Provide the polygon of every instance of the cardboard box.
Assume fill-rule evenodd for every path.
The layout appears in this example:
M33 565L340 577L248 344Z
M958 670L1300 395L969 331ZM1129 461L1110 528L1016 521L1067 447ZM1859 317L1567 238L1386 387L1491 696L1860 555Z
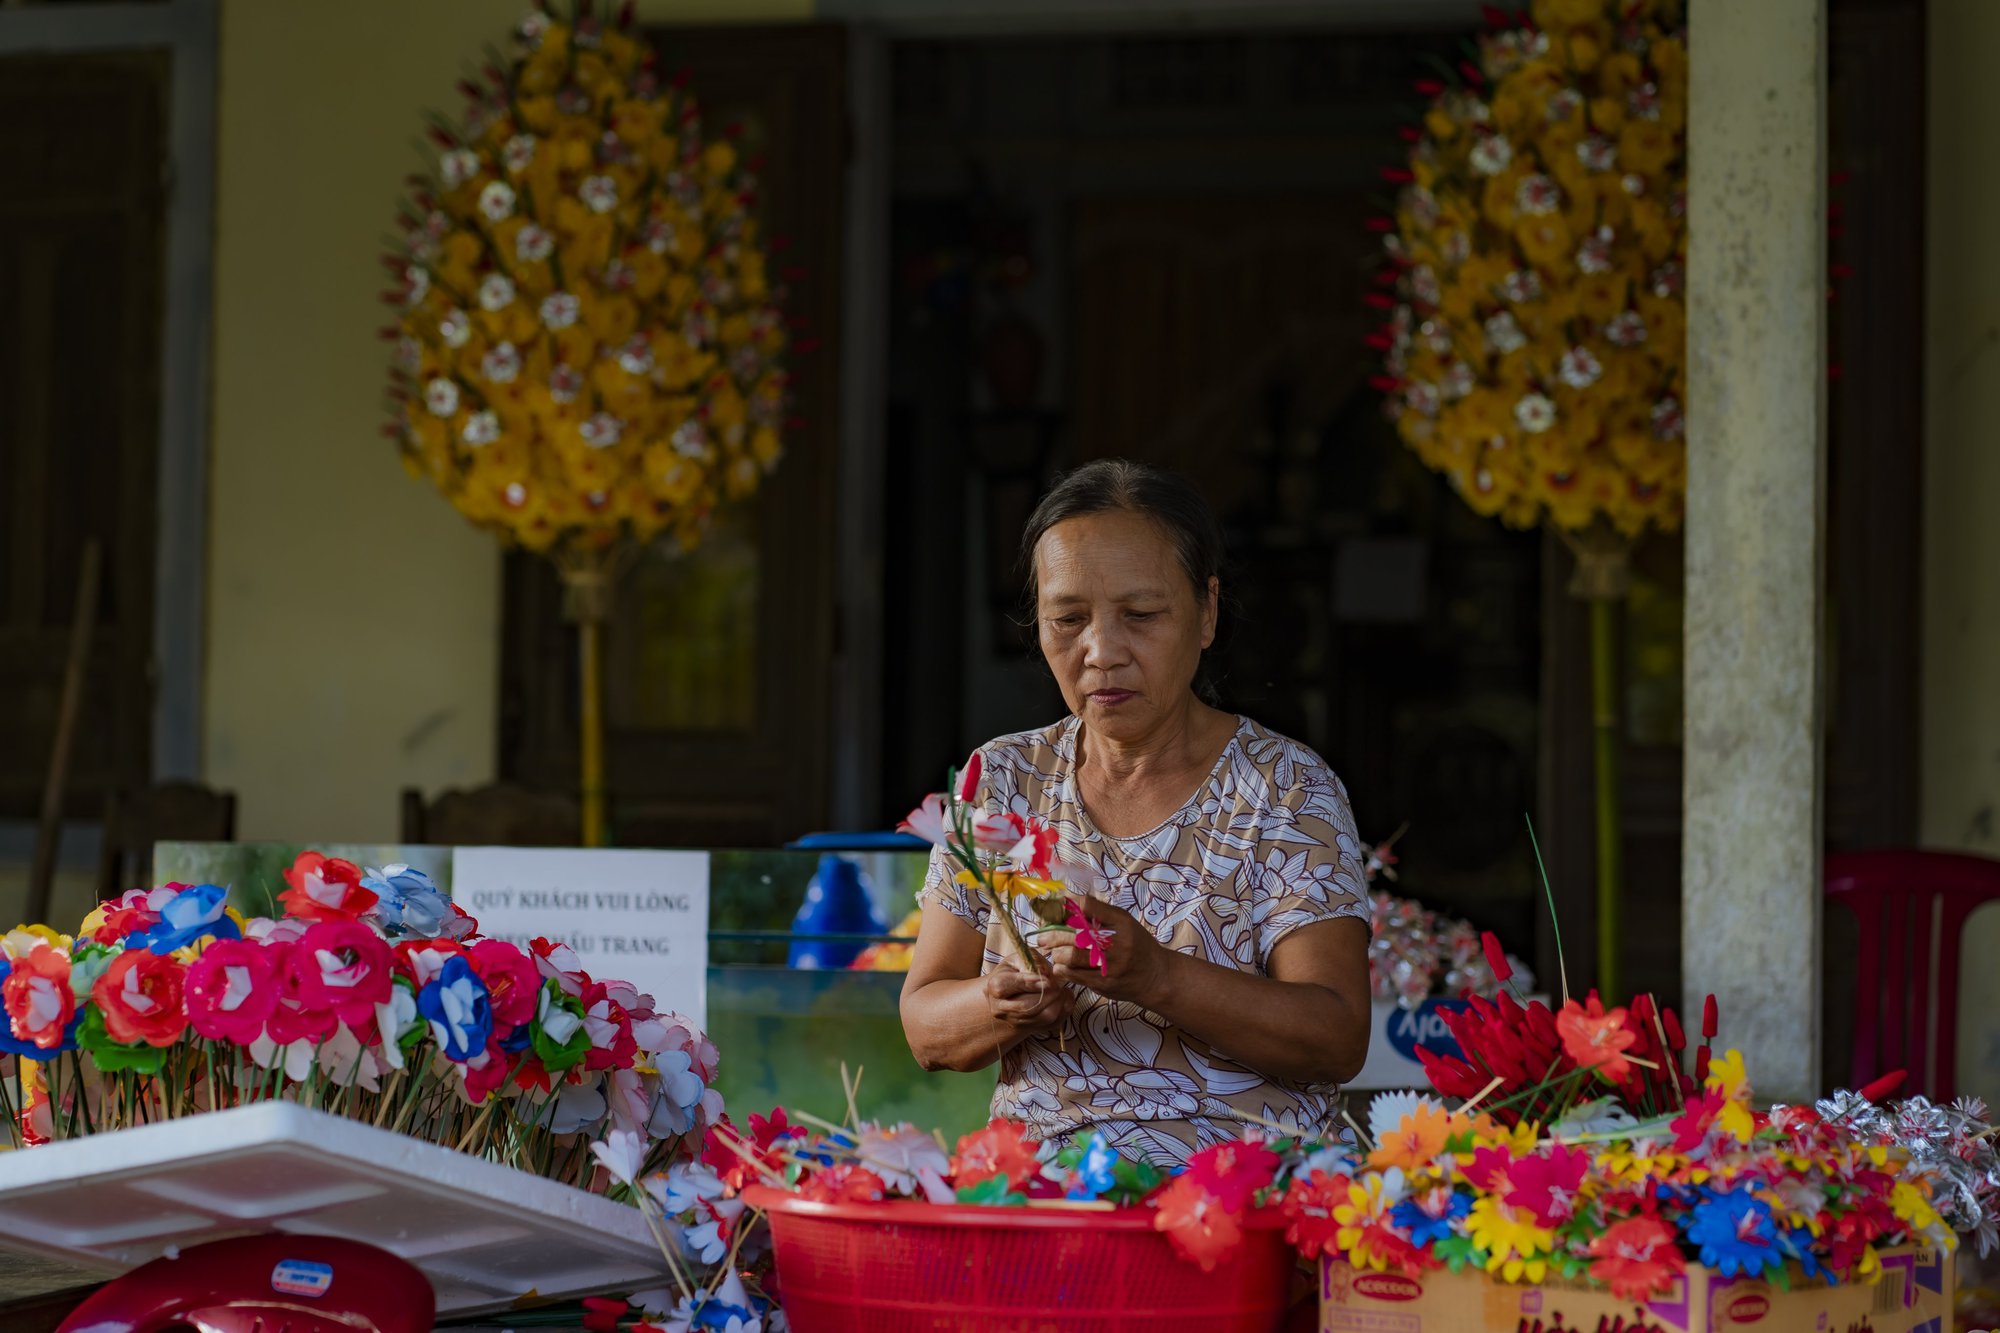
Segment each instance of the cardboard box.
M1321 1333L1566 1333L1951 1333L1953 1257L1940 1251L1904 1246L1882 1252L1883 1276L1878 1283L1833 1286L1796 1279L1788 1291L1755 1279L1723 1277L1694 1264L1665 1297L1641 1304L1625 1301L1587 1283L1554 1281L1539 1285L1507 1284L1480 1272L1429 1272L1420 1279L1355 1269L1344 1262L1329 1260L1321 1264Z

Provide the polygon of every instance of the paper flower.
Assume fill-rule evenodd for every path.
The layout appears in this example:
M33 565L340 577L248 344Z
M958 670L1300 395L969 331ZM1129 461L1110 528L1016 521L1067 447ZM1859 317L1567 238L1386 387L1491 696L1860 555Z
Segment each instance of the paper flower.
M1346 1173L1317 1170L1294 1173L1281 1202L1281 1209L1287 1220L1287 1239L1307 1261L1318 1259L1322 1254L1338 1252L1337 1237L1339 1226L1334 1217L1335 1208L1348 1201L1351 1179Z
M1656 1216L1636 1216L1617 1221L1589 1242L1590 1276L1609 1287L1621 1300L1644 1301L1663 1293L1671 1282L1685 1272L1685 1262L1678 1248L1676 1230Z
M1474 1201L1465 1221L1466 1233L1475 1246L1487 1254L1486 1270L1510 1282L1524 1281L1538 1284L1546 1274L1549 1254L1555 1243L1554 1232L1539 1223L1531 1212L1510 1205L1488 1194Z
M863 1167L849 1163L839 1163L809 1174L800 1185L800 1196L810 1201L825 1203L857 1203L882 1201L887 1193L883 1180L873 1172Z
M226 888L205 884L181 889L159 906L157 920L150 926L133 932L127 939L128 948L147 948L157 954L170 954L206 937L224 940L240 938L240 930L226 912Z
M292 917L305 921L350 920L373 908L378 896L361 885L361 871L352 863L307 850L283 873L289 887L278 895Z
M371 928L354 921L329 920L316 923L286 952L284 963L286 988L310 1014L330 1014L335 1021L358 1029L372 1021L377 1006L389 1002L394 962L388 945Z
M1379 1137L1377 1149L1368 1157L1369 1165L1378 1169L1400 1167L1407 1171L1425 1170L1445 1148L1449 1121L1442 1107L1429 1099L1419 1098L1393 1129Z
M950 1159L934 1138L911 1124L900 1124L887 1129L872 1125L863 1126L855 1150L858 1158L880 1177L887 1189L897 1194L912 1194L919 1190L921 1177L926 1173L940 1178L950 1171Z
M1701 1262L1724 1276L1761 1276L1783 1263L1769 1206L1747 1188L1716 1192L1694 1206L1682 1224L1688 1241L1699 1248Z
M1085 916L1073 900L1066 903L1065 927L1074 932L1074 947L1085 951L1090 968L1102 971L1105 963L1105 943L1112 933L1104 930Z
M1468 1215L1473 1202L1470 1196L1443 1186L1433 1186L1403 1199L1390 1213L1393 1223L1407 1233L1412 1243L1419 1246L1430 1245L1456 1234L1459 1223Z
M199 1037L246 1047L261 1034L277 1000L274 955L266 946L241 939L216 942L189 966L183 987L189 1022Z
M1077 1200L1095 1200L1110 1192L1116 1182L1115 1173L1118 1157L1100 1132L1093 1132L1086 1141L1072 1175L1066 1197Z
M377 895L377 901L367 914L391 940L405 936L428 939L443 936L462 938L468 932L467 919L455 911L452 904L428 876L404 864L396 863L366 870L359 884Z
M92 987L91 997L111 1039L118 1043L166 1047L178 1041L190 1022L182 999L186 967L177 960L130 946L114 960Z
M1720 1059L1713 1061L1704 1083L1705 1090L1722 1098L1717 1123L1740 1142L1749 1142L1754 1132L1754 1119L1749 1107L1750 1091L1741 1053L1732 1048Z
M996 1118L985 1128L965 1135L958 1142L949 1168L956 1184L961 1189L996 1177L1005 1179L1012 1188L1019 1188L1039 1172L1039 1160L1021 1125L1012 1121Z
M1398 1228L1393 1215L1406 1196L1403 1171L1392 1168L1381 1174L1369 1173L1350 1182L1347 1200L1335 1207L1336 1243L1354 1267L1382 1271L1394 1270L1413 1277L1435 1262Z
M1504 1197L1506 1203L1531 1215L1539 1227L1554 1228L1568 1222L1576 1210L1584 1178L1591 1164L1590 1154L1581 1150L1552 1145L1547 1148L1516 1160L1507 1172L1508 1187Z
M1188 1174L1174 1178L1159 1196L1153 1226L1168 1237L1176 1252L1184 1259L1197 1265L1204 1272L1212 1272L1241 1242L1240 1210L1233 1209Z
M487 989L464 958L454 956L445 963L434 980L419 991L416 998L418 1011L430 1021L432 1034L445 1058L454 1062L464 1062L486 1051L494 1025Z
M24 956L13 960L4 982L0 982L0 1005L4 1005L14 1039L34 1046L37 1059L72 1046L77 1012L76 1000L71 988L69 959L47 944L40 944Z
M1592 1068L1607 1082L1622 1083L1631 1072L1631 1065L1624 1055L1638 1040L1637 1034L1625 1028L1626 1012L1622 1007L1605 1010L1596 993L1592 993L1584 1006L1573 1000L1567 1001L1555 1019L1565 1051L1578 1066Z
M466 954L474 970L487 988L496 1032L506 1033L534 1019L543 983L533 960L516 946L505 941L484 939L469 944Z

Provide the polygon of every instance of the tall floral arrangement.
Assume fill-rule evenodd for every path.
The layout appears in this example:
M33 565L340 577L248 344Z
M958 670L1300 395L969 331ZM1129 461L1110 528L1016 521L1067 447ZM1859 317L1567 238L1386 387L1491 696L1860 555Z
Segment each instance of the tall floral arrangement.
M1420 124L1407 129L1407 161L1384 172L1400 189L1393 216L1380 219L1389 261L1368 299L1386 318L1370 340L1385 358L1378 385L1403 439L1477 511L1519 528L1547 524L1563 536L1580 558L1573 592L1590 600L1596 737L1599 977L1616 992L1622 869L1617 790L1616 602L1626 591L1629 544L1649 529L1677 529L1685 496L1685 318L1687 49L1680 0L1537 0L1518 18L1491 7L1475 53L1417 89L1430 100Z
M538 9L518 27L516 51L460 85L467 103L460 119L432 118L435 169L412 180L387 264L394 278L389 433L413 474L426 478L469 520L558 564L584 635L585 820L601 822L594 761L596 640L611 575L634 550L661 538L692 549L720 504L749 497L779 460L787 394L785 322L754 213L758 183L730 137L707 139L693 95L658 72L654 52L632 31L629 2L607 23L589 0L566 22Z

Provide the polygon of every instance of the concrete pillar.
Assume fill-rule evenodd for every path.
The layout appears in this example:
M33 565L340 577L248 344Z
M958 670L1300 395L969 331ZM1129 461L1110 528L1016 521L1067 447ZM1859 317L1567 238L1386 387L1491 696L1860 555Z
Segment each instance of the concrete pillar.
M1806 1101L1820 1091L1822 688L1822 567L1825 441L1825 0L1694 0L1690 8L1688 351L1688 483L1686 537L1683 967L1689 1009L1698 1017L1703 995L1716 993L1723 1011L1720 1044L1743 1050L1759 1100Z

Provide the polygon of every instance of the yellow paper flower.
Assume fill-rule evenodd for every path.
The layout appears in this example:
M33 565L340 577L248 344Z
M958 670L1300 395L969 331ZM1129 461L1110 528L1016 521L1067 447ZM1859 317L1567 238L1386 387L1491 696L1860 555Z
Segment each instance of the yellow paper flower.
M1717 1093L1725 1100L1716 1121L1740 1142L1748 1143L1754 1134L1754 1121L1749 1106L1750 1088L1741 1052L1732 1048L1721 1057L1713 1060L1704 1086L1707 1091Z
M22 924L0 938L0 950L10 961L21 958L41 944L48 944L64 955L68 955L72 946L72 938L42 924ZM88 933L93 924L87 917L83 930ZM101 921L102 908L91 913Z
M1684 318L1686 53L1679 0L1540 0L1533 26L1490 33L1483 39L1479 79L1437 92L1413 149L1387 244L1398 279L1375 345L1385 347L1384 389L1404 440L1428 466L1444 474L1473 510L1518 527L1544 522L1569 531L1607 524L1626 535L1678 527L1684 505Z
M593 4L574 25L537 12L521 25L519 54L472 91L463 125L433 124L437 168L404 205L399 250L388 257L398 321L384 332L394 343L392 434L411 473L432 482L469 520L533 551L575 556L665 536L693 546L720 504L750 495L779 460L788 389L783 359L789 337L754 215L756 180L733 141L707 141L692 97L658 78L644 42L595 16Z
M1475 1199L1466 1221L1466 1233L1477 1247L1487 1252L1486 1270L1509 1282L1540 1283L1546 1275L1548 1255L1554 1244L1554 1231L1537 1224L1526 1210L1510 1207L1491 1194Z

